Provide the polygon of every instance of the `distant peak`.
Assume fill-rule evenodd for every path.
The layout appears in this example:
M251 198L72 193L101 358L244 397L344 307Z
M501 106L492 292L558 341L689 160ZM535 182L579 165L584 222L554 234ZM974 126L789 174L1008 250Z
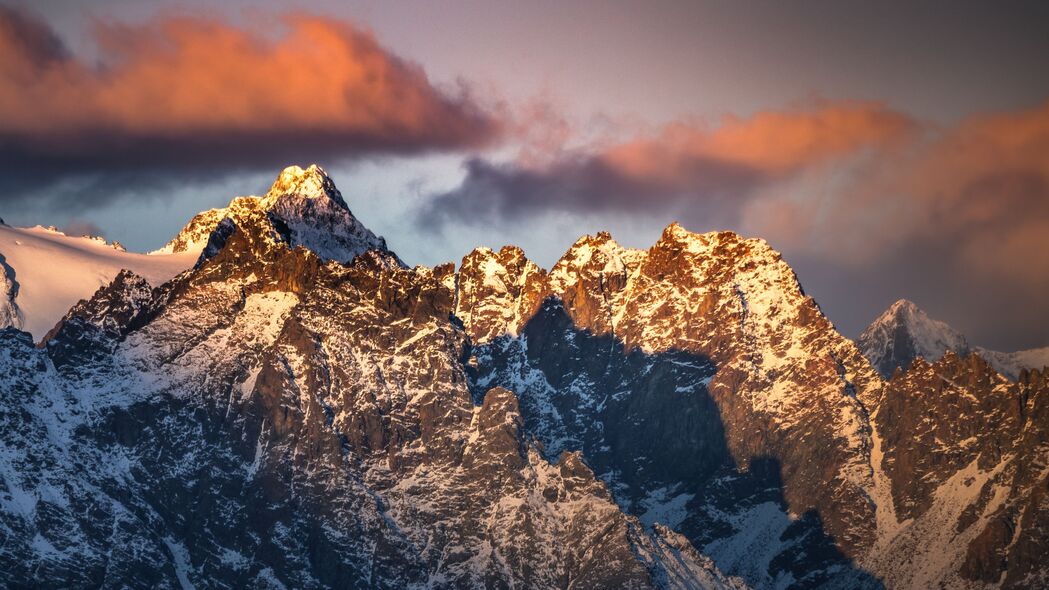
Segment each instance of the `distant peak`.
M899 299L890 306L888 310L889 313L897 313L901 311L917 312L924 313L916 304L909 300L905 299Z
M934 326L939 331L953 332L948 325L932 318L921 308L913 302L907 299L900 299L895 302L872 323L875 324L884 324L901 322L914 328L927 330Z
M913 359L921 357L931 362L938 360L948 351L962 355L969 354L970 347L964 336L942 321L934 319L910 300L900 298L868 326L858 339L859 348L872 364L885 377L891 376L896 367L907 368Z
M263 206L267 207L286 195L293 195L309 199L327 198L337 203L343 207L347 207L341 195L334 182L324 169L316 164L312 164L304 169L297 165L289 166L282 170L271 187L263 198Z

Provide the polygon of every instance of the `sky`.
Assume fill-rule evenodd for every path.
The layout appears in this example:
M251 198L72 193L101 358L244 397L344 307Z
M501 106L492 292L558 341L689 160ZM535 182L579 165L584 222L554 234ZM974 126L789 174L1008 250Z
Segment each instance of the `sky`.
M538 263L549 268L578 236L608 229L624 246L648 248L672 220L696 232L728 229L770 241L794 267L802 284L845 335L853 336L896 299L906 298L965 333L974 344L1006 351L1049 344L1049 87L1049 4L1042 2L558 2L248 2L64 1L0 2L0 217L15 225L44 224L103 234L141 252L162 246L196 211L225 205L233 196L262 193L285 165L319 163L332 175L355 214L409 263L430 265L459 259L476 246L520 245Z

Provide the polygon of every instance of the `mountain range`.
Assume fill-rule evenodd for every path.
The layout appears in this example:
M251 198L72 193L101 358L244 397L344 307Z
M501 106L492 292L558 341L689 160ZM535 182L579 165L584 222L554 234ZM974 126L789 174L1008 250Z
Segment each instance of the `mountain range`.
M100 242L36 229L0 228L4 271L0 306L0 456L0 587L303 588L1035 588L1049 585L1049 381L1043 368L999 372L1004 366L907 303L896 304L855 343L837 332L779 253L763 241L728 232L694 233L672 223L648 250L624 249L607 232L582 237L547 271L515 247L477 248L456 264L409 267L356 218L326 172L314 166L286 168L263 197L238 197L226 208L199 213L167 246L150 255L129 255ZM47 291L62 281L33 276L29 245L39 257L80 270L80 251L98 252L77 288L86 291L46 328L48 313L70 297Z

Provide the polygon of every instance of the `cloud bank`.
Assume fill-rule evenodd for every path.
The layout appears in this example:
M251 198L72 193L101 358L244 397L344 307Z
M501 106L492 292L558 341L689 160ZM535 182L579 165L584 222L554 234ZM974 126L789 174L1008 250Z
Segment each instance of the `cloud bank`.
M221 21L196 18L165 18L142 24L98 23L93 38L101 54L97 63L78 58L43 20L0 6L0 161L4 162L0 193L11 199L25 191L81 178L95 178L95 197L103 199L121 184L121 175L172 172L206 173L232 169L277 169L286 162L384 154L406 154L473 147L489 142L499 133L498 124L461 88L448 93L432 84L421 67L391 54L368 32L350 23L302 14L285 15L266 36Z
M485 222L549 211L580 212L597 208L628 213L701 210L709 211L712 205L728 218L735 218L745 201L763 189L810 168L867 151L887 149L913 132L916 124L905 116L873 103L846 102L822 104L810 109L761 113L746 119L727 117L714 127L698 121L674 122L651 135L604 147L597 151L577 150L560 154L553 162L537 166L531 164L536 158L502 164L474 158L466 164L466 177L459 187L434 197L424 217L441 219L468 219Z

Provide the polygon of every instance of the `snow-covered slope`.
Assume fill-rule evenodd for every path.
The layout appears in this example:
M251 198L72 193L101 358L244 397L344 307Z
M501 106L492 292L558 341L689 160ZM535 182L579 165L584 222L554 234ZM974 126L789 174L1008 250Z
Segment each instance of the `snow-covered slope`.
M1015 381L1023 369L1040 369L1049 365L1049 347L1013 352L1001 352L970 345L965 336L944 322L932 318L912 302L901 299L893 304L862 333L857 343L864 355L883 376L890 377L897 368L905 369L919 356L929 362L937 362L948 350L962 357L975 351L1000 373Z
M1049 347L1038 348L1013 352L1001 352L977 347L977 352L983 357L1000 373L1015 381L1024 369L1041 369L1049 366Z
M167 255L146 255L125 252L97 238L67 236L59 231L43 227L21 228L0 225L0 256L3 266L0 270L0 327L13 326L29 332L38 340L51 329L74 304L91 296L96 290L112 281L122 269L128 269L158 285L192 266L197 256L193 252Z

